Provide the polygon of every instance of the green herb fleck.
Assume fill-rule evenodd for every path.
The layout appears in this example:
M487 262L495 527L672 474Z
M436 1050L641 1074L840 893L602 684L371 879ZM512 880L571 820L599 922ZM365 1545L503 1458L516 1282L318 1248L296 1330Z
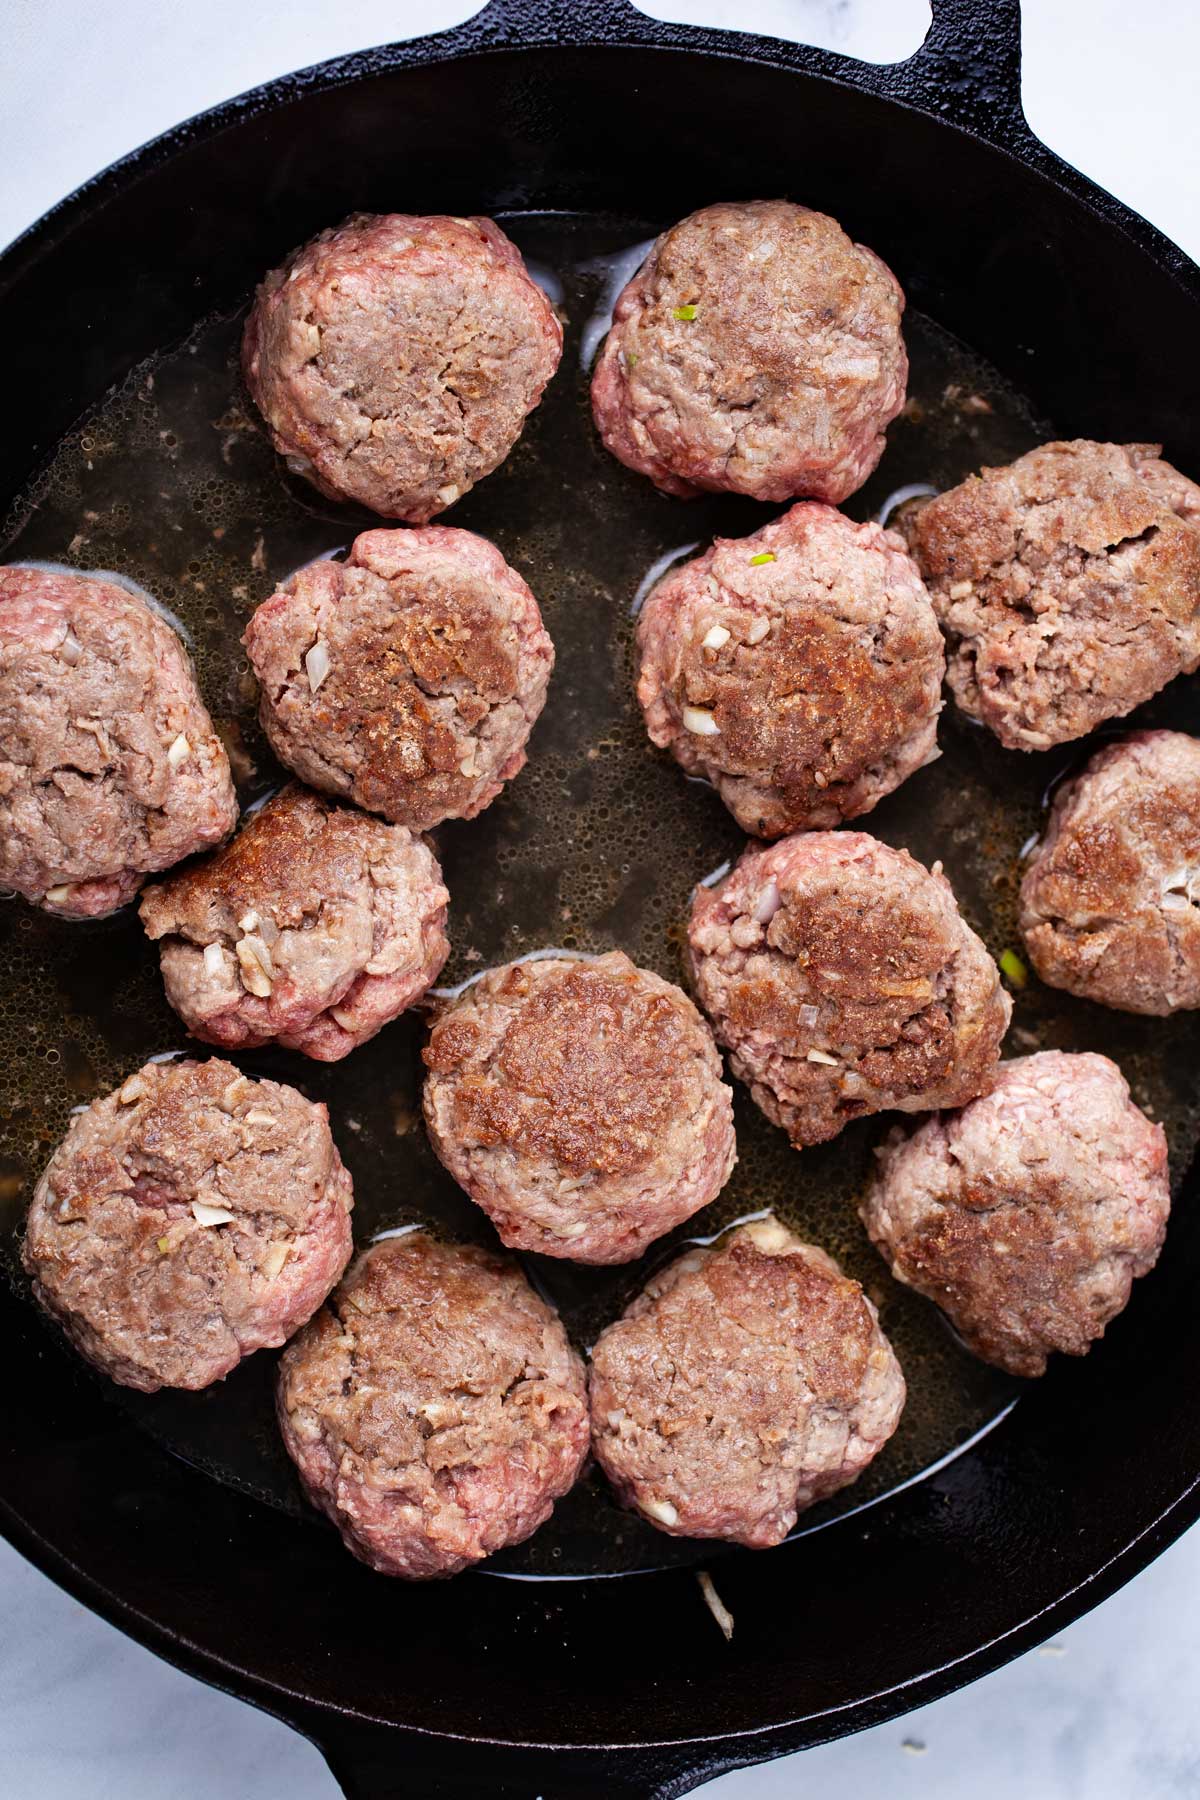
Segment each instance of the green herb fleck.
M157 1248L161 1254L166 1254L169 1247L169 1241L166 1236L162 1236L157 1241Z
M760 566L772 562L776 560L774 553L768 552L763 552L752 556L749 560L751 566Z
M631 369L636 365L639 359L637 353L626 353L626 366Z
M1012 949L1005 949L999 959L999 966L1004 976L1013 987L1019 990L1024 988L1028 982L1029 972L1027 966L1020 956Z
M673 312L674 319L689 323L696 318L698 310L696 304L687 304L675 308Z

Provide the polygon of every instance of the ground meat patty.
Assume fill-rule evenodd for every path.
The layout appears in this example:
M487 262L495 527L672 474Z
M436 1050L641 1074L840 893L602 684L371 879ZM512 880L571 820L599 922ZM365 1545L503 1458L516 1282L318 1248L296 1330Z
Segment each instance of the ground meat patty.
M1005 468L989 469L903 516L905 529L950 642L948 681L962 709L991 728L1007 747L1035 750L1080 737L1108 718L1123 716L1180 673L1200 664L1200 489L1158 458L1158 446L1104 444L1080 440L1043 445Z
M19 567L0 567L0 883L62 918L108 915L134 897L145 877L221 840L237 821L237 806L226 755L202 701L187 654L173 630L137 595L104 580Z
M606 448L666 492L688 498L700 490L733 491L776 503L802 494L837 504L860 487L881 459L885 428L903 407L908 363L900 327L905 297L891 272L872 251L852 243L833 218L778 200L713 205L689 216L659 237L642 267L620 295L592 385L593 412Z
M484 976L441 1014L426 1050L425 1118L434 1148L453 1176L490 1216L506 1245L591 1264L631 1261L652 1241L714 1199L736 1161L731 1098L710 1032L682 991L615 952L590 960L555 957L508 965Z
M1020 925L1030 957L1043 981L1121 1010L1159 1015L1200 1006L1200 740L1173 731L1142 731L1100 750L1077 777L1058 789L1043 840L1031 857L1020 890Z
M278 758L309 784L418 830L480 813L526 762L526 740L543 705L555 654L532 593L492 544L469 532L434 526L415 531L373 531L357 537L346 561L322 560L297 571L254 614L243 638L261 687L260 720Z
M961 1104L990 1088L1012 1007L991 957L959 913L952 890L936 864L932 873L908 855L859 832L810 833L747 851L723 882L696 890L688 935L697 992L720 1040L729 1048L731 1069L748 1084L757 1105L801 1147L832 1138L853 1118L883 1110L923 1111Z
M330 1134L326 1109L279 1082L249 1080L227 1061L149 1063L118 1090L77 1115L38 1184L27 1221L22 1257L36 1296L84 1356L115 1381L149 1393L165 1386L198 1390L227 1375L249 1352L282 1344L321 1305L351 1256L351 1183Z
M804 502L744 540L720 539L704 556L673 571L652 591L639 620L640 677L637 692L652 741L669 749L686 772L709 778L745 831L769 838L799 829L827 828L865 812L938 753L935 735L944 662L939 626L917 570L897 537L874 524L856 524L828 506Z
M730 1233L716 1248L690 1250L651 1281L621 1319L603 1331L592 1354L590 1391L594 1453L624 1503L671 1535L729 1539L758 1549L783 1540L801 1510L854 1481L893 1434L905 1401L905 1380L871 1302L822 1249L800 1242L770 1217Z
M957 1112L929 1119L910 1136L897 1129L879 1151L878 1173L861 1212L867 1231L897 1278L937 1303L975 1354L1019 1376L1041 1375L1052 1351L1082 1356L1129 1300L1132 1281L1153 1267L1164 1239L1170 1202L1165 1134L1135 1106L1119 1069L1104 1056L1048 1051L1004 1062L991 1093Z
M530 277L517 248L489 218L356 215L308 243L264 279L246 325L242 355L244 378L281 455L327 496L420 524L451 505L506 458L559 362L563 333L549 302Z
M283 1438L312 1502L331 1518L351 1551L378 1572L413 1579L450 1575L533 1533L577 1479L588 1452L588 1423L583 1366L552 1309L535 1294L516 1265L475 1247L441 1245L422 1232L384 1240L363 1254L325 1307L284 1353L279 1370L278 1409Z
M167 997L194 1037L229 1048L251 1048L273 1040L326 1062L342 1058L424 994L445 962L449 949L444 927L449 897L430 846L404 828L333 805L294 783L256 812L230 846L145 892L139 910L149 938L158 941Z

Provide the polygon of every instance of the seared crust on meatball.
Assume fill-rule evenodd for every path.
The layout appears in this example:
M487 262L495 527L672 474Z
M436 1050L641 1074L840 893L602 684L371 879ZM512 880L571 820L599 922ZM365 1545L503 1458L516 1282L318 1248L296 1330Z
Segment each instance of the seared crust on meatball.
M990 1093L957 1112L929 1119L910 1135L897 1128L880 1150L877 1174L860 1216L895 1276L938 1304L974 1354L1019 1376L1040 1376L1052 1351L1082 1356L1129 1300L1132 1281L1152 1269L1164 1239L1170 1203L1165 1134L1135 1106L1120 1070L1104 1056L1048 1051L1004 1062Z
M695 892L689 931L690 957L699 1000L757 1105L800 1147L832 1138L853 1118L883 1110L921 1111L961 1104L990 1088L1012 1007L993 961L958 911L952 889L938 868L928 871L908 854L858 832L810 833L746 852L723 882Z
M243 377L281 455L329 498L360 502L378 513L422 524L445 509L504 461L559 363L563 328L511 242L491 219L396 215L355 215L300 248L261 284L244 331Z
M144 893L139 911L148 936L158 941L166 995L194 1037L229 1048L251 1048L273 1040L322 1061L339 1060L421 997L436 978L450 951L445 928L448 897L436 858L426 842L401 827L331 804L293 783L254 814L230 845Z
M485 975L440 1015L425 1053L424 1115L435 1151L457 1181L489 1215L507 1246L588 1263L623 1263L716 1197L736 1161L731 1099L711 1033L682 991L615 952L590 960L553 957L509 965Z
M471 532L434 526L415 531L373 531L357 537L345 562L323 560L299 570L257 609L243 638L260 685L260 719L277 757L309 784L420 831L449 818L471 818L484 809L526 762L525 743L543 705L555 654L534 597L494 546Z
M76 1117L37 1186L28 1216L22 1255L36 1297L87 1359L117 1382L149 1393L165 1386L199 1390L220 1379L257 1348L280 1346L311 1316L342 1273L351 1253L352 1185L331 1137L326 1109L279 1082L249 1080L227 1061L150 1063Z
M870 810L909 775L937 756L936 731L944 658L937 620L917 570L899 538L874 524L856 524L828 506L804 502L746 539L720 539L705 555L671 572L650 594L637 625L641 662L638 696L652 741L669 749L686 772L710 778L743 830L768 839L799 829L830 828Z
M1200 1005L1200 741L1176 731L1142 731L1098 751L1078 776L1058 789L1043 840L1032 855L1020 888L1020 926L1033 964L1045 982L1113 1008L1162 1016Z
M1123 716L1172 679L1200 665L1200 489L1159 458L1159 446L1106 444L1079 440L1044 444L1005 468L988 469L905 515L905 531L950 642L948 680L961 708L991 728L1009 748L1040 749L1082 736L1106 719Z
M776 503L802 494L837 504L860 487L883 455L885 428L904 406L907 358L900 328L905 297L890 270L872 251L852 243L835 220L785 200L714 204L691 215L659 236L645 263L620 295L591 389L595 421L607 448L626 465L649 476L662 491L689 498L701 490L733 491Z
M174 632L141 598L109 581L20 567L0 567L0 886L10 887L58 917L83 918L109 914L133 898L145 877L225 838L237 819L237 807L227 757L200 696L187 653Z
M351 1552L380 1573L416 1579L451 1575L503 1547L523 1541L549 1516L555 1501L573 1487L588 1453L588 1426L584 1369L559 1320L512 1263L475 1247L441 1245L422 1232L379 1242L361 1256L320 1314L288 1347L281 1359L277 1395L281 1430L310 1500L333 1520Z
M693 1248L653 1279L620 1319L602 1333L592 1354L590 1393L594 1454L624 1503L672 1536L718 1537L760 1549L782 1541L802 1510L854 1481L896 1429L905 1398L904 1378L870 1300L823 1250L801 1242L771 1218L740 1228L712 1249Z

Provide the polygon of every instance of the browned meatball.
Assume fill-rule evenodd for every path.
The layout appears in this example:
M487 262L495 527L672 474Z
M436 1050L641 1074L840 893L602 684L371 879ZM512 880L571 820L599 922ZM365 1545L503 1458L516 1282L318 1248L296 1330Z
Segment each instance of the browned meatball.
M732 1101L711 1034L686 996L678 989L615 952L590 960L554 957L508 965L481 978L439 1017L426 1051L425 1117L434 1149L458 1182L488 1213L508 1246L589 1263L623 1263L716 1197L736 1161Z
M415 1579L450 1575L534 1532L577 1479L588 1452L588 1427L584 1369L555 1314L533 1291L516 1266L475 1247L441 1245L422 1232L379 1242L361 1256L318 1317L289 1345L279 1364L278 1411L284 1441L311 1501L332 1519L352 1553L381 1573Z
M245 380L281 455L326 495L421 525L448 507L505 460L558 364L562 343L562 328L545 296L528 275L518 250L490 218L358 214L309 242L263 280L246 325L242 354Z
M723 882L695 891L688 943L697 992L737 1076L746 1081L757 1104L800 1147L832 1138L853 1118L883 1110L921 1111L961 1104L990 1088L1012 1007L990 956L962 918L939 865L930 872L911 857L858 832L809 833L746 852Z
M907 360L900 325L905 299L892 273L872 251L852 243L835 220L788 201L713 204L691 215L659 236L643 266L620 295L591 389L596 424L609 451L668 493L690 498L699 490L728 490L775 502L803 495L838 503L861 486L883 455L885 428L904 406Z
M989 469L905 515L905 529L950 643L948 678L959 705L1013 749L1040 749L1082 736L1106 719L1124 715L1179 674L1200 665L1200 489L1158 458L1158 446L1104 444L1078 440L1043 445L1006 468Z
M117 1382L149 1393L165 1386L199 1390L227 1375L246 1354L284 1343L324 1300L350 1258L352 1187L329 1130L327 1110L282 1083L249 1080L226 1061L151 1063L76 1117L37 1186L27 1220L22 1257L36 1296L86 1358Z
M1132 1281L1153 1267L1164 1239L1170 1202L1165 1134L1135 1106L1119 1069L1104 1056L1049 1051L1004 1062L991 1092L960 1111L929 1119L910 1135L897 1128L879 1152L878 1171L861 1213L868 1232L896 1277L937 1303L975 1354L1019 1376L1040 1376L1052 1351L1082 1356L1129 1300Z
M711 1249L692 1249L653 1279L620 1320L603 1331L592 1354L590 1393L594 1452L623 1502L672 1536L721 1537L761 1549L784 1539L801 1510L854 1481L894 1432L905 1400L905 1381L871 1302L826 1253L795 1238L773 1219L745 1226Z
M259 717L280 760L308 783L420 831L449 818L472 818L490 804L526 761L525 743L543 705L555 654L534 597L494 546L470 532L434 526L415 531L373 531L357 537L345 562L321 560L292 575L254 614L243 638L261 688Z
M145 877L221 840L233 827L238 813L227 757L201 699L187 654L171 627L134 593L102 579L20 567L0 567L0 883L62 918L87 918L111 913L134 897Z
M944 662L939 626L917 570L898 538L874 524L857 524L823 504L801 503L745 540L719 540L707 554L673 571L651 592L637 624L641 665L638 694L652 741L669 749L686 772L710 778L744 830L769 839L798 829L831 827L865 812L938 753L935 735Z
M1097 752L1080 775L1057 790L1044 838L1031 858L1021 886L1020 925L1032 962L1045 982L1105 1005L1133 1012L1161 1015L1200 1006L1200 741L1176 731L1142 731Z
M254 1047L273 1040L322 1061L339 1060L422 996L436 978L449 952L445 926L448 896L432 849L408 830L329 803L294 783L255 812L231 845L144 893L139 912L150 939L158 940L166 994L194 1037L230 1048Z

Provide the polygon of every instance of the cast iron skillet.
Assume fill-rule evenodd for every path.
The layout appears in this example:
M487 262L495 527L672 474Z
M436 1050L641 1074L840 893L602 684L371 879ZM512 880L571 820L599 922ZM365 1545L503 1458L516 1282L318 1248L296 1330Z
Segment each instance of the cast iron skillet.
M1082 1364L1056 1368L976 1447L866 1512L768 1554L727 1556L718 1583L738 1627L726 1646L685 1568L604 1581L524 1582L477 1578L412 1589L367 1575L327 1533L215 1481L167 1453L67 1359L20 1296L1 1291L0 1350L7 1373L0 1520L11 1541L80 1599L178 1665L271 1711L317 1741L349 1795L662 1796L682 1793L720 1772L882 1721L980 1675L1076 1617L1141 1568L1200 1513L1200 1421L1192 1397L1200 1344L1194 1170L1178 1201L1167 1250L1132 1329L1116 1332ZM1038 144L1019 109L1018 0L934 0L930 38L906 64L877 68L772 41L657 25L620 0L494 0L470 25L434 38L369 52L277 81L178 129L100 176L40 222L0 262L0 321L10 360L0 494L15 495L74 420L148 353L182 339L201 316L238 306L270 259L355 206L455 211L608 210L665 222L710 199L787 191L843 217L897 269L912 304L960 337L1072 432L1115 440L1161 438L1184 469L1200 468L1200 273L1165 239Z

